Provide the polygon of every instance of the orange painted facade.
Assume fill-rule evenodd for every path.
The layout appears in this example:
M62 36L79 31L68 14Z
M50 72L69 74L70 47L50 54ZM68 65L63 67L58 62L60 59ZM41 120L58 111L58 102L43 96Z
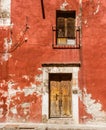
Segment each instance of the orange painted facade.
M19 39L19 33L22 31L23 27L26 23L26 17L28 18L27 23L30 28L26 33L25 37L29 40L10 54L13 55L6 62L1 59L0 70L0 110L1 108L0 117L0 122L7 122L11 121L16 122L42 122L42 95L43 91L42 84L43 80L37 79L42 73L42 64L80 64L78 77L79 95L82 93L82 98L85 102L82 101L79 96L79 119L81 123L84 116L88 120L92 120L93 115L91 110L97 110L95 114L100 112L100 119L106 119L106 103L105 99L106 95L106 90L105 86L106 82L106 44L105 46L106 38L105 36L106 32L106 4L105 0L82 0L82 6L79 0L67 0L68 3L67 10L75 10L78 18L77 22L78 22L80 29L80 48L78 49L66 48L68 49L62 48L63 49L58 48L54 49L53 46L53 32L52 28L56 23L56 10L59 10L64 0L43 0L45 15L44 19L42 15L41 0L11 0L11 20L13 24L13 34L15 34L13 42L17 39ZM0 35L1 39L3 39L9 35L5 26L4 31L1 26ZM3 40L0 40L1 47L3 44ZM90 102L93 107L90 109ZM87 105L86 101L89 102Z

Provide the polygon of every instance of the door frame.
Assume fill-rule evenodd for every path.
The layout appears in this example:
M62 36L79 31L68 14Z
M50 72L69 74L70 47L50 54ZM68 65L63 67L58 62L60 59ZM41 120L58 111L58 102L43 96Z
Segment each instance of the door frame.
M49 116L49 73L72 73L72 117L73 123L78 124L79 122L79 110L78 95L78 89L79 91L78 82L78 78L79 66L80 68L79 64L74 65L72 64L64 65L66 64L62 65L63 64L58 65L44 64L42 68L43 72L43 92L44 92L42 96L42 119L46 118L45 119L48 123L50 119Z

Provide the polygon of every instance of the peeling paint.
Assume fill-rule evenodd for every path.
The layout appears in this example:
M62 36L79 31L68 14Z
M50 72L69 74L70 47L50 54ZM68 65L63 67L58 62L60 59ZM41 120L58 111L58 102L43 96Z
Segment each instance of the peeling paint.
M40 75L35 76L35 81L43 82L42 81L43 77L41 73Z
M13 114L17 114L17 110L16 107L12 107L10 110Z
M4 80L2 80L0 84L0 119L3 120L1 119L5 118L7 111L7 101L6 103L7 99L7 91L5 90L7 87L7 82Z
M30 106L30 103L23 103L21 106L24 108L26 108Z
M60 7L61 10L66 10L66 6L68 6L70 4L65 0Z
M6 53L2 54L2 61L9 61L7 60L13 56L9 53Z
M27 75L22 75L22 79L23 78L27 80L29 80L29 76Z
M95 16L99 11L100 9L100 5L98 5L95 12L94 13Z
M92 95L87 93L87 92L86 88L84 88L82 93L82 97L80 94L80 98L83 103L85 106L85 110L88 114L92 115L93 119L90 121L96 121L94 122L99 121L104 121L105 123L106 117L106 112L102 110L102 104L100 102L93 99L92 100Z
M31 87L33 88L24 88L23 91L25 94L25 96L32 95L35 91L35 87Z
M8 91L9 97L15 96L17 92L21 92L21 90L19 89L13 89L13 86L17 84L18 83L16 83L13 81L8 81Z
M3 51L2 55L1 56L1 60L4 61L8 61L10 57L11 59L12 55L9 53L8 52L11 47L12 43L12 39L8 40L8 38L4 38Z
M88 24L87 18L84 22L84 24Z
M20 77L23 79L24 79L29 82L29 85L25 84L27 85L24 84L23 88L20 88L20 83L22 83L17 81L17 82L12 79L7 82L5 80L1 85L4 83L8 85L8 94L7 103L6 103L8 108L7 109L7 115L6 113L7 121L9 122L17 120L18 122L19 120L23 122L24 122L28 120L29 120L30 116L30 114L29 116L31 104L36 104L37 97L38 99L40 94L41 96L42 91L42 87L41 84L37 85L36 84L37 81L40 81L38 77L37 80L36 82L36 80L32 83L31 81L30 83L30 76L28 75L24 75ZM39 77L41 77L41 75L40 75L37 76ZM35 79L36 76L34 76L35 80L36 78ZM21 81L20 79L19 81ZM26 81L25 83L27 83ZM16 118L17 116L17 119Z
M101 8L100 4L101 6L101 0L99 0L96 2L92 1L94 0L91 0L83 2L83 9L86 9L86 12L83 12L83 16L82 21L86 26L87 28L88 26L89 20L90 20L95 16L93 15L97 15L100 11L100 6Z

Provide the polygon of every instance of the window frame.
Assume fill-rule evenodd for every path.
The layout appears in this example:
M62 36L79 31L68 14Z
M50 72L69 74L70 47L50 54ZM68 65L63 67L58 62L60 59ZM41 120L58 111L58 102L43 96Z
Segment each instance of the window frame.
M56 26L54 26L52 27L53 35L53 44L52 45L54 49L70 49L68 48L73 49L79 49L80 47L80 27L76 27L76 11L74 10L56 10ZM68 39L68 36L62 38L63 42L64 41L66 40L66 44L62 43L64 44L58 44L58 38L60 41L61 39L59 39L58 35L58 29L57 25L58 27L57 23L58 25L58 20L57 20L59 17L68 18L66 19L70 18L74 18L74 25L73 29L74 27L73 31L74 30L73 34L74 32L74 37L73 38L69 37Z

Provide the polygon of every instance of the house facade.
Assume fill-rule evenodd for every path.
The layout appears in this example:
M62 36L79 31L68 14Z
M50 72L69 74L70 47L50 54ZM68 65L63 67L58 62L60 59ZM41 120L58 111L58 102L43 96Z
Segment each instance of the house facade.
M105 43L106 39L105 37L106 23L106 4L105 0L35 0L8 0L8 2L4 0L0 0L0 14L1 12L0 22L0 70L0 122L19 122L52 123L57 123L74 124L85 123L106 122L106 103L105 99L106 95L106 90L105 86L106 80L106 47Z

